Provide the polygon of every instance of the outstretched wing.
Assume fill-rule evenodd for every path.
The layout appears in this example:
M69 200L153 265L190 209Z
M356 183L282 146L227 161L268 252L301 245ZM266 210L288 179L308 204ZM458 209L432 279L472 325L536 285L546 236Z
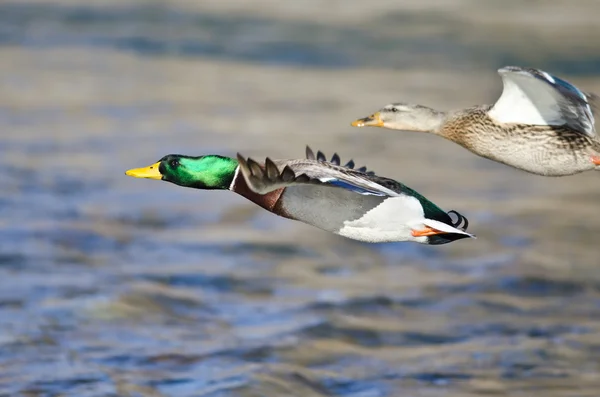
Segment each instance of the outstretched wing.
M594 116L591 101L597 107L597 97L592 94L586 94L568 82L537 69L510 66L498 69L504 85L502 94L489 113L492 118L501 123L512 123L536 125L565 126L591 138L595 136Z
M373 176L327 162L309 159L287 160L272 160L266 157L264 167L251 158L246 159L239 152L237 156L241 172L250 189L259 194L266 194L277 189L297 185L317 184L350 190L359 194L395 197L401 194L388 188L373 180Z
M307 144L306 149L306 159L312 160L316 160L324 162L328 162L338 166L342 166L340 156L336 153L333 154L332 158L328 161L325 155L321 151L317 151L316 157L311 148ZM356 170L367 174L368 175L375 175L374 171L368 171L366 166L361 166L363 167L356 168ZM351 159L343 166L344 168L355 169L355 164L353 160Z

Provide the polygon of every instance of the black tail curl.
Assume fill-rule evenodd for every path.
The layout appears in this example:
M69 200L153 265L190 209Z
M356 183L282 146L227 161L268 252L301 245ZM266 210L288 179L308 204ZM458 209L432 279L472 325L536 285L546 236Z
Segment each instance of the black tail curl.
M456 211L452 210L447 213L449 216L452 214L456 215L457 219L456 221L452 221L452 226L466 232L468 228L469 224L468 219Z

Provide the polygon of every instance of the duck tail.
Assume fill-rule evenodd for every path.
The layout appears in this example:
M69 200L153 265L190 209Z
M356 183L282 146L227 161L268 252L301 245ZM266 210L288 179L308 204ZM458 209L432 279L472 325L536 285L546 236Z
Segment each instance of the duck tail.
M473 238L477 237L475 235L467 232L463 229L446 223L431 219L424 219L422 223L431 228L447 233L462 235L464 238L468 237Z
M466 217L453 210L447 213L448 219L441 220L429 219L427 218L423 220L423 224L431 228L444 232L429 237L429 244L444 244L461 239L468 238L476 238L476 236L466 231L468 227L469 223ZM457 218L456 222L452 220L451 214L454 214Z

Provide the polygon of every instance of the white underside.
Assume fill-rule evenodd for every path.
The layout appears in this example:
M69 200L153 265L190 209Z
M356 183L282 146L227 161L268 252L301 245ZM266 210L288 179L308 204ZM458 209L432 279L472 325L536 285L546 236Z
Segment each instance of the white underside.
M416 198L408 196L400 196L386 199L382 204L374 208L359 219L345 222L343 227L339 230L338 234L352 239L369 242L412 241L422 243L427 242L427 237L414 237L411 233L415 230L421 230L428 226L440 230L455 233L468 234L449 225L433 220L425 219L423 209L420 203Z

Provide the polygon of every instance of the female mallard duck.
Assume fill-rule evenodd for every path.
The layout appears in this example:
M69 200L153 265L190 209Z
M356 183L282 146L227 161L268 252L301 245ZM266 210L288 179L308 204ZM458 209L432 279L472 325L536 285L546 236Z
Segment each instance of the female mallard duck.
M319 150L316 157L308 146L305 159L285 160L272 160L267 157L263 165L237 154L237 159L215 155L195 157L179 155L167 155L156 163L144 168L133 169L126 172L129 176L162 180L186 187L201 189L220 189L233 191L271 212L286 218L297 220L351 239L370 242L411 241L426 244L444 244L460 239L474 236L466 232L468 222L466 218L454 211L445 212L417 192L394 180L377 176L365 168L355 169L353 160L342 166L338 155L334 154L329 162ZM457 216L456 222L451 219L450 212Z
M370 116L354 121L351 125L356 127L371 126L393 129L434 133L455 142L478 155L531 173L546 176L566 176L593 169L600 169L600 140L595 132L593 108L597 106L598 97L594 94L584 93L569 83L540 70L517 67L505 67L498 70L503 82L503 93L494 105L483 105L456 111L442 112L420 105L390 104Z

